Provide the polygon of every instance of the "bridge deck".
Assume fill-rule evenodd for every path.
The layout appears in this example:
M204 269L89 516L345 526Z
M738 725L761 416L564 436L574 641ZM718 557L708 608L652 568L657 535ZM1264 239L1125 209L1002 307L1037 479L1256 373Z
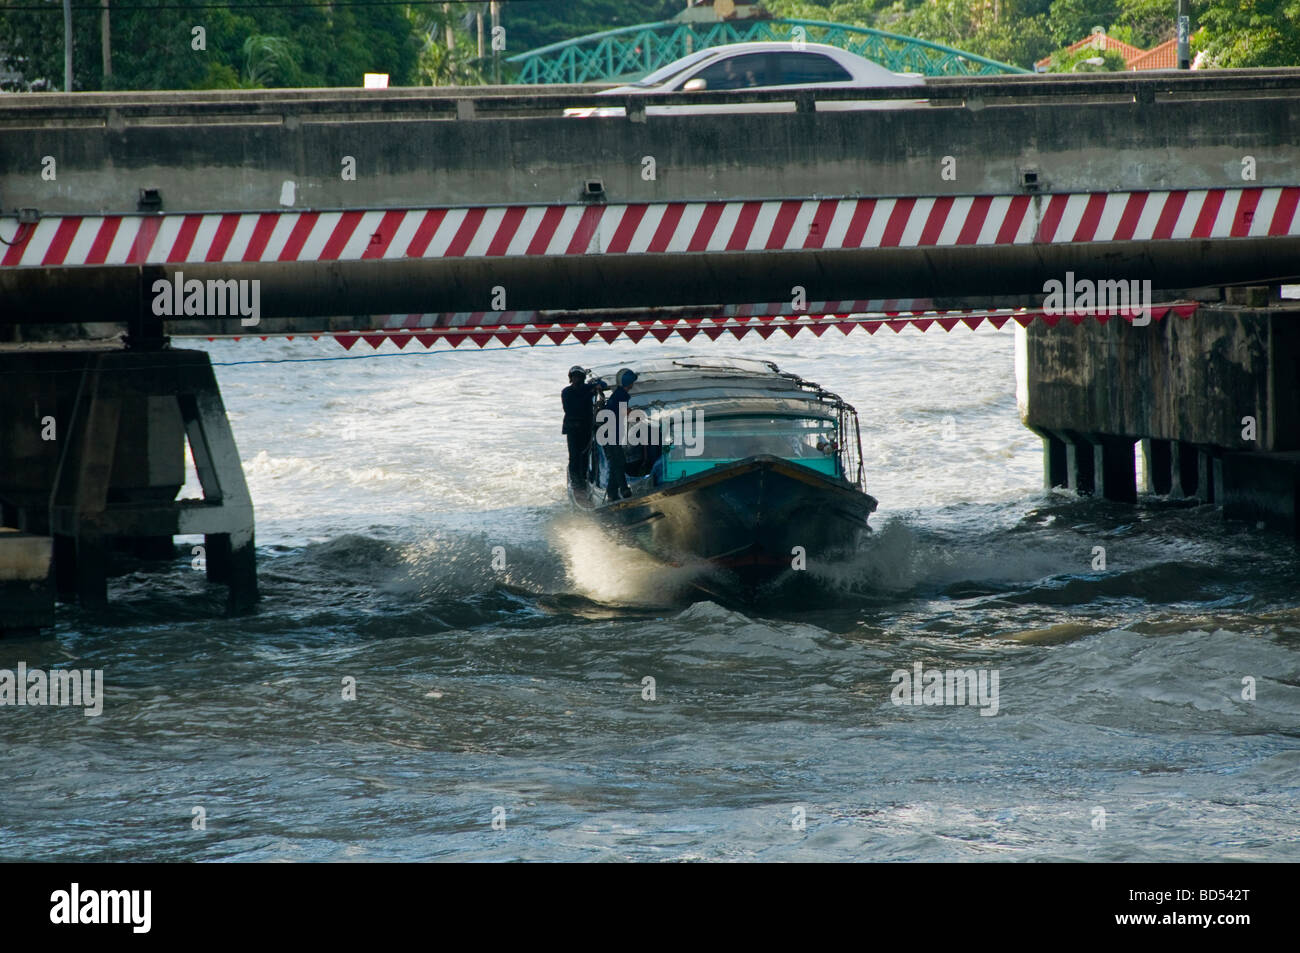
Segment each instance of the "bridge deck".
M1226 73L931 80L927 105L854 112L821 110L862 92L697 94L694 101L733 108L787 101L790 113L646 116L644 97L597 97L575 87L526 96L518 88L478 90L327 90L30 96L0 100L0 128L26 134L0 137L0 190L6 207L35 210L0 217L0 324L130 320L155 303L155 282L258 280L261 319L294 319L294 330L340 330L339 315L433 315L431 327L458 315L678 307L762 306L805 296L809 302L960 298L977 304L1041 295L1044 282L1072 271L1083 277L1151 281L1156 289L1292 279L1300 268L1300 156L1291 131L1300 124L1300 69ZM200 312L156 315L247 334L238 317ZM568 119L563 107L624 104L626 118ZM872 91L873 99L914 99L915 89Z

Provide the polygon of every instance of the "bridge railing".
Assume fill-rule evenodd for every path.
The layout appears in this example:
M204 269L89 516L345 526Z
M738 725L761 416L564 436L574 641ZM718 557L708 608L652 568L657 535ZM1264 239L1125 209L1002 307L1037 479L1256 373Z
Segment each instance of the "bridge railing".
M878 63L895 72L917 72L933 76L953 76L1028 73L1026 69L928 41L879 30L816 20L794 18L782 19L724 21L705 24L667 21L619 28L552 44L507 58L507 63L519 67L518 84L609 82L634 79L700 49L739 42L803 40L840 47Z
M645 106L660 104L734 105L793 101L810 111L823 102L874 100L928 100L932 106L979 108L984 105L1026 105L1047 102L1152 102L1268 96L1290 98L1300 93L1300 68L1275 69L1062 75L1042 75L929 78L924 87L747 91L702 91L675 94L595 95L590 86L572 86L544 92L524 92L518 86L390 89L386 90L337 89L244 91L124 93L21 94L0 98L0 131L73 123L90 129L149 124L232 122L277 123L300 117L316 122L367 120L460 120L558 117L568 107L624 107L633 120L643 117Z

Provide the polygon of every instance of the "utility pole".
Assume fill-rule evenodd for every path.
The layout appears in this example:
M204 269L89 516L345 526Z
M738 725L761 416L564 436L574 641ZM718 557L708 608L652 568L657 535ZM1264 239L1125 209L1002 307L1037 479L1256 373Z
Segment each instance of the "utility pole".
M496 0L491 0L489 7L490 11L492 44L493 78L493 84L500 84L500 60L499 51L496 47L497 30L500 25L500 3Z
M110 24L109 0L101 0L101 43L102 65L103 86L108 87L112 74Z
M64 26L65 51L64 60L64 92L72 92L73 58L73 42L71 8L71 0L63 0Z
M485 55L484 28L484 19L482 11L480 9L476 14L477 42L477 55L481 69L483 59Z
M445 1L442 6L444 17L444 36L447 53L447 83L452 86L456 85L455 70L455 38L451 10L451 3Z
M1189 30L1188 0L1178 0L1177 7L1177 68L1183 70L1190 68Z

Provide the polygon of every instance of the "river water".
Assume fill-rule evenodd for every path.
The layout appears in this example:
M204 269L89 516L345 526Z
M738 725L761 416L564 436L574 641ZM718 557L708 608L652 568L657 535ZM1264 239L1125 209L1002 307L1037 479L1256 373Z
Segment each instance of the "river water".
M0 668L72 666L104 670L105 708L98 718L67 708L0 708L0 858L50 860L1300 860L1300 560L1293 542L1205 507L1144 499L1135 508L1042 491L1040 441L1018 423L1012 329L957 329L733 340L421 352L345 352L330 340L199 342L214 358L257 510L261 604L251 616L223 618L224 592L192 567L189 540L170 564L133 564L110 584L111 611L92 619L65 605L52 637L0 643ZM702 598L687 574L613 542L567 511L558 395L568 367L691 353L763 357L838 392L861 410L868 490L880 500L873 536L851 562L809 568L816 590L773 594L745 611ZM982 671L987 691L978 704L921 705L899 682L920 669ZM299 364L234 362L347 357Z

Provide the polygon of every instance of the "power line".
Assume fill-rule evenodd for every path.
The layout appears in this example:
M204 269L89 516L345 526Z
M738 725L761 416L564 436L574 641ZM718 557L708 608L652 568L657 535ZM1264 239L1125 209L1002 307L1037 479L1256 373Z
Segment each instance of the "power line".
M523 345L486 345L472 350L452 348L430 348L423 351L419 350L300 358L267 358L232 361L209 361L212 367L224 367L353 361L396 358L415 358L446 354L475 354L494 351L523 351ZM119 371L129 373L146 370L164 370L174 368L175 364L158 365L135 365L99 368L103 372ZM545 342L539 341L528 348L554 348L587 346L577 341ZM323 332L315 337L343 334L358 336L385 329ZM52 370L47 373L82 374L89 366ZM0 378L30 374L30 371L0 371ZM203 336L177 335L172 338L183 338L196 341ZM90 355L102 352L82 351L68 351ZM0 349L0 353L23 353L25 352ZM123 348L111 353L133 353ZM218 341L228 340L231 336L213 338ZM414 333L437 329L412 329ZM282 332L269 336L282 337L288 336ZM305 338L307 333L293 336Z
M400 6L436 6L446 3L465 6L484 3L488 0L340 0L313 2L301 0L286 0L282 2L243 4L227 2L207 2L184 4L123 5L111 3L109 12L217 9L225 9L237 12L246 10L300 8L332 8L339 7L354 8ZM18 6L0 3L0 11L61 12L63 8L57 3ZM74 5L70 8L75 12L82 11L103 13L103 6L95 5ZM507 4L550 2L554 0L501 0Z

